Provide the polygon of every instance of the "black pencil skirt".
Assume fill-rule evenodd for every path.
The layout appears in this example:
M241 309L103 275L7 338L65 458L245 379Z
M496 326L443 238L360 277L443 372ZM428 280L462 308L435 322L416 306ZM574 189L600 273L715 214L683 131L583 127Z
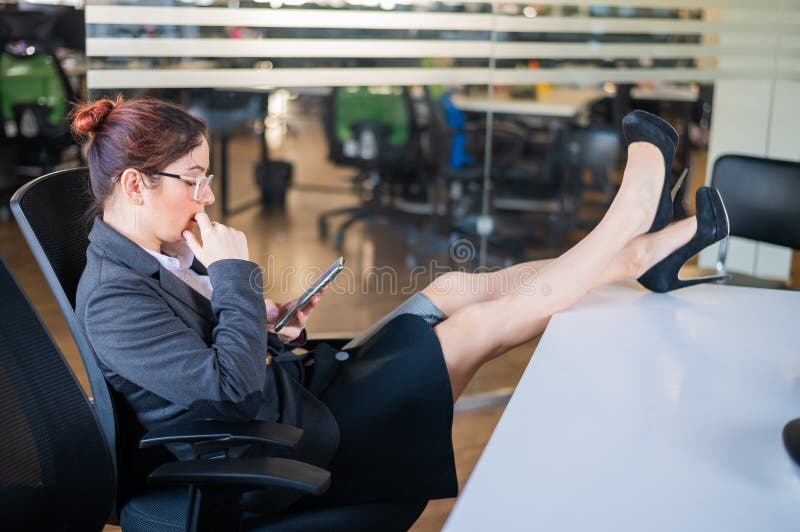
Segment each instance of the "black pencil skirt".
M384 325L362 346L347 353L349 357L339 368L334 378L321 390L315 390L315 394L332 412L340 427L340 446L328 468L331 472L331 486L321 497L306 497L298 503L303 509L380 500L426 500L456 496L458 490L452 442L453 399L450 382L439 341L428 322L416 315L400 314Z

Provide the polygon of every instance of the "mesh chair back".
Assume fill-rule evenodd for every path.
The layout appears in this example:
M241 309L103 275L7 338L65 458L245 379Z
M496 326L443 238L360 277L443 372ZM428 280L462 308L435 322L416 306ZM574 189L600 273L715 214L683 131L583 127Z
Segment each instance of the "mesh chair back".
M800 201L800 163L795 162L739 155L723 155L715 162L712 173L712 186L718 189L724 201L730 219L730 234L746 238L788 247L800 250L800 210L797 206Z
M11 201L12 211L27 242L57 302L77 345L90 382L96 412L110 449L115 450L116 435L113 406L108 387L97 364L93 351L78 322L74 310L77 285L86 263L86 249L88 245L88 232L92 221L87 219L86 214L92 201L88 181L88 169L76 168L51 173L29 182L15 193Z
M608 129L591 128L575 132L572 144L575 150L573 163L579 170L586 169L590 171L594 187L603 190L610 185L610 176L617 164L621 144L619 136L615 131Z
M0 260L0 321L4 325L0 329L0 422L4 435L3 451L0 455L0 520L7 529L22 530L69 530L82 531L101 530L111 509L114 496L114 471L110 454L93 413L74 376L28 300L21 291L4 261Z

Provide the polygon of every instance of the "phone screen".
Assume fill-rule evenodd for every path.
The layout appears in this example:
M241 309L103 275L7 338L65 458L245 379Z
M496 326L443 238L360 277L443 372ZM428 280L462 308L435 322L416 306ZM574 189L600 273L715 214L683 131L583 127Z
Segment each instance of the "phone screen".
M302 310L317 293L318 293L336 277L342 270L344 266L344 260L342 256L338 258L312 285L309 289L304 292L288 312L280 318L274 329L276 332L283 328L294 316L298 311Z

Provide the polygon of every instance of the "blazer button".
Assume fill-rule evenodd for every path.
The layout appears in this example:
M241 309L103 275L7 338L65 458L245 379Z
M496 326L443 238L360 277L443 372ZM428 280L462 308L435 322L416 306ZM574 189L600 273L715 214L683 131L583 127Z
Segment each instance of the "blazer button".
M268 367L272 362L273 357L271 355L267 355L265 359L265 362Z
M341 362L348 360L350 355L347 352L343 351L339 351L334 355L335 359Z

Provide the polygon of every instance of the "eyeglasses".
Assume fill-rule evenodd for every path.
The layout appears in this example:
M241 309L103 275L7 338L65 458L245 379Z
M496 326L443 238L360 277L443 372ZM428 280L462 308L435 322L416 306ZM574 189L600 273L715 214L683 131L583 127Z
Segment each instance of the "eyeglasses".
M153 174L168 177L180 179L186 182L194 184L194 190L193 199L198 202L203 196L204 198L205 193L210 187L214 177L213 174L198 177L186 176L171 173L161 172L150 172Z

